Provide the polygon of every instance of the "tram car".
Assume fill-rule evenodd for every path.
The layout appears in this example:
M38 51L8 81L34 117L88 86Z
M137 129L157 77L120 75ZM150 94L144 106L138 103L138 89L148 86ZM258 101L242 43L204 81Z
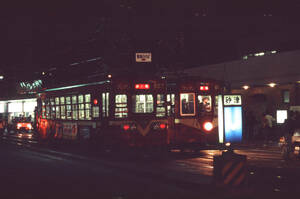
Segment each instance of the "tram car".
M38 95L38 108L40 113L38 119L38 131L42 139L67 140L91 140L100 145L119 146L135 146L162 145L166 143L167 131L168 125L167 121L165 97L166 97L166 86L165 81L161 79L149 78L145 79L127 76L126 78L118 77L112 78L102 81L48 89Z
M41 139L84 141L88 140L95 143L100 146L125 147L169 147L196 146L205 144L209 142L218 142L217 127L217 116L215 111L216 105L216 97L221 90L220 86L212 82L187 79L171 79L151 77L127 76L125 77L118 76L102 81L46 89L42 92L38 94L38 116L37 128Z
M171 82L167 89L172 93L172 104L174 104L174 114L170 130L170 140L173 147L181 149L188 148L199 150L210 145L214 145L219 144L218 123L218 100L222 99L222 95L225 91L225 87L222 82L211 80L207 80L196 77L182 77Z

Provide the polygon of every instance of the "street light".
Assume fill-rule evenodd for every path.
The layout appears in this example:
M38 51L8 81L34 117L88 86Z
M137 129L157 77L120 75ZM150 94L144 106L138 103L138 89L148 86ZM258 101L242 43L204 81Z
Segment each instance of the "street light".
M275 87L276 85L276 83L272 83L268 84L270 87Z
M245 90L249 89L249 86L248 85L244 85L243 87Z
M4 76L2 75L0 75L0 80L3 80L4 78Z

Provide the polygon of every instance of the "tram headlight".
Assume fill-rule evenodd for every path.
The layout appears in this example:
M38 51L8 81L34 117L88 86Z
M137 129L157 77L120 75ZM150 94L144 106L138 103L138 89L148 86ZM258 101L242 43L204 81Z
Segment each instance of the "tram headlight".
M204 122L203 126L204 130L208 132L212 130L213 128L213 124L210 122Z
M20 129L22 126L22 124L20 123L17 124L17 129Z
M31 124L27 124L27 128L30 129L32 129L32 125Z

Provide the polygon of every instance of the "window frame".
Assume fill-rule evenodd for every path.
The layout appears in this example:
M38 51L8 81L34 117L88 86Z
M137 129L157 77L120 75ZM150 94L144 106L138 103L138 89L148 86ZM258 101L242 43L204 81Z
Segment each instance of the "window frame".
M187 116L196 116L196 98L195 100L196 93L194 92L180 92L179 95L180 111L180 116L184 117ZM187 95L191 94L193 95L194 107L193 105L194 112L192 113L187 113L189 114L182 113L182 95L185 94L189 94Z

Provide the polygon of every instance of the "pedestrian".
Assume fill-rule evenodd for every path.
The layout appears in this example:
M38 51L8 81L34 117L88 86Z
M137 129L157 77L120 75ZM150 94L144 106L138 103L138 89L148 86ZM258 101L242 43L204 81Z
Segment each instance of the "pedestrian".
M288 116L283 125L284 136L285 140L285 144L286 144L284 148L284 156L285 158L289 158L289 156L293 149L292 146L293 145L292 141L292 137L296 129L297 125L296 115L293 111L289 111L288 114Z
M275 134L271 134L273 133L273 122L275 122L275 118L268 112L265 112L263 119L263 131L264 141L267 142L272 140L270 139L274 139Z

